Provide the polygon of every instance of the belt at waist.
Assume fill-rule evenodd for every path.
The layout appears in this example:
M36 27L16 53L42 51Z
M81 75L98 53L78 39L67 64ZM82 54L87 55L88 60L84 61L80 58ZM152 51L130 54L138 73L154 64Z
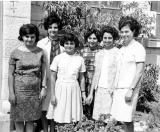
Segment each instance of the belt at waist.
M57 82L61 82L70 83L77 82L77 79L69 78L61 78L59 79L58 77Z

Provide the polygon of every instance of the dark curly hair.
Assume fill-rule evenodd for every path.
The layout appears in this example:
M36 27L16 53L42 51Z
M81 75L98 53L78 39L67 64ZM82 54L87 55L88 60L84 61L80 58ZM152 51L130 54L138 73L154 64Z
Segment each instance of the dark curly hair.
M33 24L24 24L20 27L19 32L18 40L19 39L21 41L23 41L23 38L22 37L27 35L28 34L35 34L36 38L35 42L38 42L39 40L39 29L37 28L38 27Z
M60 41L60 45L63 46L64 46L64 43L68 41L74 41L75 45L75 48L78 48L80 45L79 41L76 35L72 32L68 32L66 31Z
M60 30L62 29L62 25L61 20L58 15L54 12L53 12L46 18L44 18L44 21L43 25L45 30L48 30L49 26L53 24L53 23L57 23L59 31Z
M141 25L137 20L130 16L125 16L127 17L121 17L120 21L119 22L119 29L120 31L123 27L128 25L131 31L134 32L133 36L136 37L140 34L140 31L142 26Z
M92 36L90 35L95 34L96 37L99 43L101 41L100 32L99 30L92 28L90 29L88 29L84 34L85 44L87 41L89 36Z
M103 38L104 33L110 33L112 36L114 41L115 40L119 39L119 34L117 29L113 27L109 26L103 26L101 30L101 38Z

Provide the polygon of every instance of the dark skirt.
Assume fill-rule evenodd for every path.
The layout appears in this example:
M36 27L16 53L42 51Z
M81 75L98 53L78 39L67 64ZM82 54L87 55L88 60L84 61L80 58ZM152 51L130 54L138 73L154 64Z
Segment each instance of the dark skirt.
M40 93L41 79L36 76L27 75L25 76L16 76L15 79L15 91L16 101L16 105L11 104L11 108L10 115L11 120L16 121L32 121L40 119L41 115L41 110L42 104L40 99L39 98Z

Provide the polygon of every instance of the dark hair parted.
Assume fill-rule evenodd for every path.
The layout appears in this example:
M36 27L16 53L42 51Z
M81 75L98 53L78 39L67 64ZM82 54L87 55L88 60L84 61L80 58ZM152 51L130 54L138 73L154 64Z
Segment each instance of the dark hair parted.
M23 41L23 38L22 37L27 35L28 34L35 34L36 38L35 42L38 42L39 40L39 29L37 28L38 27L33 24L25 24L21 26L19 30L19 35L18 39L21 41Z
M101 37L103 38L104 33L110 33L112 36L114 41L115 40L119 39L119 34L117 29L113 27L109 26L103 26L101 30Z
M89 37L93 34L95 34L96 37L99 43L101 41L100 32L99 30L92 28L90 29L88 29L84 34L85 44L87 42Z
M46 30L48 30L49 26L53 24L54 23L56 23L58 25L58 29L61 30L62 29L62 25L61 20L58 15L54 12L53 12L46 18L44 18L44 23L43 23L45 31Z
M134 34L132 35L135 37L139 37L137 36L141 33L140 32L142 26L141 25L137 20L130 16L125 16L127 17L122 17L119 22L119 29L120 31L123 27L128 25L130 29Z
M61 46L64 46L64 43L68 41L74 41L75 45L75 48L78 48L79 46L79 41L76 35L71 32L65 32L65 33L61 39L60 42Z

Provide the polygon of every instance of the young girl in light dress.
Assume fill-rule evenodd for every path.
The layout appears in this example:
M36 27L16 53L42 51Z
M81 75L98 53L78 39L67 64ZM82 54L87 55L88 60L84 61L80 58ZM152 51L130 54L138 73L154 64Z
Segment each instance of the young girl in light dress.
M79 42L77 38L74 34L70 33L66 33L62 39L61 41L61 45L65 47L65 52L61 54L56 56L53 61L50 68L51 70L51 101L47 114L47 118L50 119L54 119L56 122L61 123L68 123L80 121L82 117L83 112L82 105L82 99L84 100L86 99L85 92L85 84L84 73L86 70L83 58L77 54L76 55L75 49L79 46Z

